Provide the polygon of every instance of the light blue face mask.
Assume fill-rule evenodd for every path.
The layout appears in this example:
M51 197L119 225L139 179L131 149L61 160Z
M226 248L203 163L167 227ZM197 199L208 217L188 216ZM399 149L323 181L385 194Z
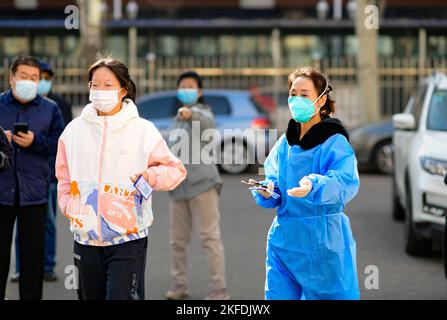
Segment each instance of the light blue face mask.
M197 89L178 89L177 92L177 98L185 105L191 105L195 104L198 100L199 96L199 90Z
M30 101L34 99L36 97L37 93L37 88L38 86L36 82L29 80L15 80L16 85L15 86L15 92L18 98L24 101Z
M50 92L52 87L52 83L50 80L42 79L39 82L37 90L37 93L40 95L46 95Z
M312 102L310 99L304 97L298 96L289 96L288 100L288 104L292 115L292 118L296 121L301 123L305 123L309 121L321 108L320 106L316 111L314 105L326 92L328 88L328 84L327 82L326 87L322 93L318 96L316 100Z

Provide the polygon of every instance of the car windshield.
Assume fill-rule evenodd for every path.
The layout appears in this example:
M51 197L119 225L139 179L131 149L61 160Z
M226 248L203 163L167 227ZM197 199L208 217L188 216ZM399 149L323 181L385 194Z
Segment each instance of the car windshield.
M433 94L430 103L428 116L427 123L427 129L432 130L443 131L447 131L447 90L436 89Z

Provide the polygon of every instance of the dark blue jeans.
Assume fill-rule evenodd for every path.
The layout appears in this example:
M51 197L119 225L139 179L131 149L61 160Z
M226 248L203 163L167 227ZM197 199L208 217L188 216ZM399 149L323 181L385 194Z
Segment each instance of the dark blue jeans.
M46 222L45 231L44 263L44 272L54 272L55 263L56 247L56 231L55 222L57 211L57 183L50 183L49 189L48 210L48 214ZM16 258L16 273L18 273L20 268L19 250L18 239L18 229L16 228L15 248Z

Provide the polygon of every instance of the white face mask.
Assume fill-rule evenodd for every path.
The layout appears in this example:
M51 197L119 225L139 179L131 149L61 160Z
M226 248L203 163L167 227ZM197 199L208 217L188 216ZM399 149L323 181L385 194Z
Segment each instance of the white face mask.
M90 90L90 94L89 99L92 103L95 108L96 109L101 112L107 113L111 111L116 107L119 102L119 98L118 95L121 89L117 90Z

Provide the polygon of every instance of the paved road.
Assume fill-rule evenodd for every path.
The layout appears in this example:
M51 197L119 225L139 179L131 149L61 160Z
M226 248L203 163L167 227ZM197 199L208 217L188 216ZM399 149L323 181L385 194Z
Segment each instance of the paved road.
M347 207L358 248L358 270L361 287L362 299L447 299L447 281L443 275L442 259L439 252L425 258L411 258L404 253L403 225L392 221L390 212L391 208L390 198L391 184L390 178L382 176L362 175L360 193ZM224 180L224 187L221 199L221 225L227 261L227 273L229 290L234 299L263 299L265 244L265 239L275 211L262 209L255 205L246 189L239 181L248 177L247 175L233 176L225 175ZM146 296L150 299L164 299L164 294L170 283L169 266L168 197L166 193L155 194L153 205L155 220L151 230L148 254L148 266L146 272ZM68 223L63 216L58 216L58 264L56 270L61 279L57 282L44 284L44 299L76 299L75 291L64 289L64 268L72 263L72 237L68 229ZM202 251L196 234L192 242L190 258L190 299L201 299L206 295L208 287L207 278L208 273L206 257ZM378 266L379 274L379 289L366 289L364 283L368 276L365 272L365 268L370 265ZM18 299L18 285L9 283L7 294L8 299Z

